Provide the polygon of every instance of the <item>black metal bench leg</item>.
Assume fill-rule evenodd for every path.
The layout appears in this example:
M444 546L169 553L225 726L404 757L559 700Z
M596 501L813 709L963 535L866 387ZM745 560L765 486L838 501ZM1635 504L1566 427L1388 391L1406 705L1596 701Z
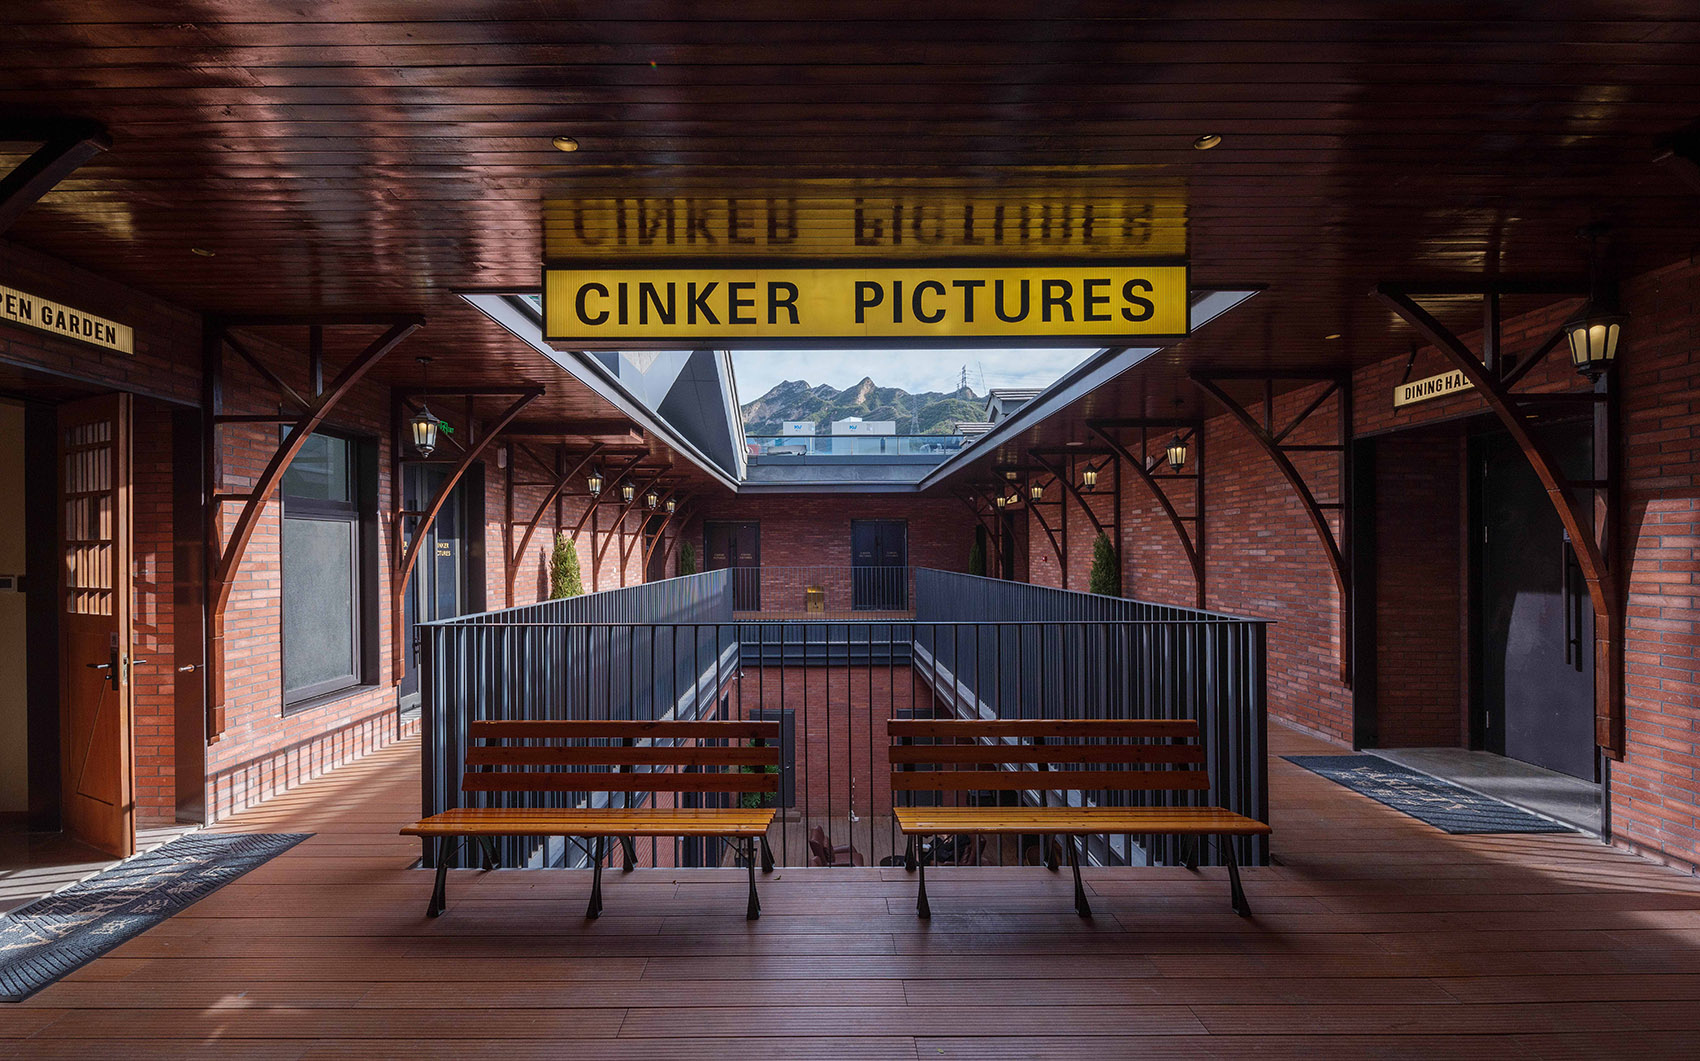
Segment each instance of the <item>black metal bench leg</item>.
M493 838L481 835L478 839L482 853L482 871L488 872L498 867L499 860Z
M756 861L757 855L755 842L751 840L746 842L747 853L746 862L748 870L749 888L749 894L747 910L747 919L752 921L760 918L760 905L756 887Z
M428 905L427 916L433 918L439 917L446 908L446 879L451 848L447 837L438 837L435 846L436 870L433 890Z
M1090 918L1092 914L1085 892L1080 872L1079 857L1075 837L1068 837L1068 857L1073 874L1075 894L1074 898L1076 911L1082 918Z
M907 873L914 873L917 869L917 837L913 834L906 836L906 843L904 867Z
M926 890L925 877L925 859L917 859L917 867L919 876L918 887L917 914L920 919L930 919L931 913ZM920 842L917 838L917 847Z
M774 860L772 851L765 833L760 837L761 859L761 869L764 874L772 873L774 869Z
M1196 873L1198 869L1199 859L1199 849L1202 843L1202 838L1195 834L1185 835L1181 838L1182 846L1182 855L1185 866L1190 871Z
M1056 838L1051 836L1045 836L1042 841L1045 845L1043 861L1046 868L1052 872L1058 872L1060 867Z
M599 917L603 907L601 888L602 872L602 864L604 853L604 837L595 837L593 848L593 882L586 913L586 919L595 919Z
M1232 905L1235 913L1242 917L1250 917L1251 911L1242 886L1233 837L1223 835L1220 839L1230 880Z
M634 837L621 837L621 842L623 850L623 858L622 873L629 873L636 869L637 858Z

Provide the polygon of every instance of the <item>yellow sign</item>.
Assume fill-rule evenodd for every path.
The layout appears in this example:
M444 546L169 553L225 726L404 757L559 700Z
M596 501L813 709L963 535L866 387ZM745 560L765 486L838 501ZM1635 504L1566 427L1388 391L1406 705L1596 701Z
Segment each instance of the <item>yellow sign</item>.
M1473 384L1466 379L1462 371L1456 370L1419 380L1402 383L1395 386L1393 396L1393 405L1397 408L1473 389Z
M1187 199L1184 184L1149 167L1000 168L995 182L974 178L815 178L777 175L768 169L746 167L685 177L670 173L646 176L623 169L574 169L571 184L547 195L542 205L545 261L680 260L691 256L760 263L786 258L808 263L849 260L934 262L949 259L982 264L1006 258L1012 262L1181 259L1187 255Z
M131 327L98 317L43 297L29 294L0 285L0 320L6 320L56 335L74 339L127 354L134 354L133 333Z
M790 343L963 341L1020 344L1103 344L1186 335L1188 328L1188 274L1186 265L1055 265L1036 263L1005 267L954 266L946 263L925 267L827 267L631 268L587 266L547 268L544 277L544 332L547 340L591 346L614 344L678 345L722 341L751 345L782 345Z

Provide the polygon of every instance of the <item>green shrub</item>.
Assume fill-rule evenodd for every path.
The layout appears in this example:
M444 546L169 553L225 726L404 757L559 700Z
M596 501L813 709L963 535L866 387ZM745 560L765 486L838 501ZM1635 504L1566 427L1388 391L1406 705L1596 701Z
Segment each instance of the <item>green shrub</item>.
M678 567L679 576L692 575L697 573L697 560L695 548L690 542L682 542L680 545Z
M553 550L550 560L551 599L571 598L583 595L584 590L579 560L574 543L564 532L557 531L554 537Z
M1090 592L1102 595L1121 596L1121 584L1119 564L1113 544L1107 534L1100 533L1094 542L1093 553L1093 560L1089 581Z
M987 572L987 551L983 531L977 529L976 536L969 553L967 573L976 576L985 576Z

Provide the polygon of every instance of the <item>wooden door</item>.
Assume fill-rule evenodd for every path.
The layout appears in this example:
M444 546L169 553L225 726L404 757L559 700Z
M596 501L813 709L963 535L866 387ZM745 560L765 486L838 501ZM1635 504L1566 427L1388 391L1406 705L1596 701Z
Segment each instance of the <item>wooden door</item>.
M61 762L63 823L66 832L93 847L123 858L134 851L130 705L130 441L131 403L128 395L114 394L62 405L58 416L61 571Z

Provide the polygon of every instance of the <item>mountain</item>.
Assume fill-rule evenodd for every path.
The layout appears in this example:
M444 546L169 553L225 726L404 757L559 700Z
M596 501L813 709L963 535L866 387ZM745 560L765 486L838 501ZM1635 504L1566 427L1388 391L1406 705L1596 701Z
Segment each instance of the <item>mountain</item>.
M896 421L898 434L950 434L956 421L976 421L984 416L983 400L966 386L947 392L926 392L915 394L896 388L880 387L869 377L842 391L825 385L811 387L806 381L783 381L765 394L741 407L747 435L776 435L785 421L809 421L820 425L854 416L873 421Z

